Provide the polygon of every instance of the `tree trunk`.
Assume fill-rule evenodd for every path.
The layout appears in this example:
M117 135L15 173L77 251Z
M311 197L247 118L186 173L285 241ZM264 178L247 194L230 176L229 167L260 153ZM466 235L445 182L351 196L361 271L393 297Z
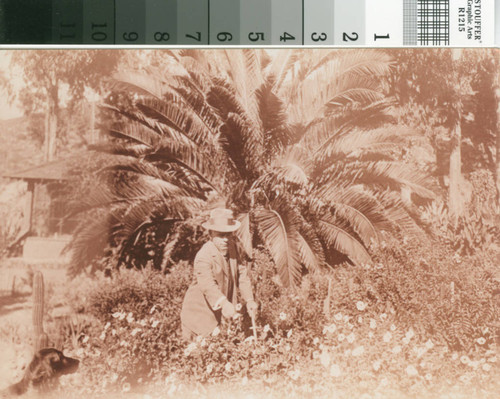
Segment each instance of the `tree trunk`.
M45 124L44 151L44 157L45 161L49 162L55 159L56 154L57 150L57 136L58 114L58 91L57 86L54 86L49 89L47 97L47 104L48 104Z
M463 197L460 189L461 177L461 124L460 117L453 129L451 143L452 147L450 156L449 183L449 201L448 201L450 213L455 220L460 215L463 213Z

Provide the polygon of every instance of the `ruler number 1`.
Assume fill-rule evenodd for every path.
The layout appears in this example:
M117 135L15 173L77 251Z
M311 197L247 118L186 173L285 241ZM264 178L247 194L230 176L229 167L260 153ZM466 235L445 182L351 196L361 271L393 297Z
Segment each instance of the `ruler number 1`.
M353 36L349 36L345 31L343 34L343 41L354 41L358 40L358 34L356 32L352 32L351 35Z

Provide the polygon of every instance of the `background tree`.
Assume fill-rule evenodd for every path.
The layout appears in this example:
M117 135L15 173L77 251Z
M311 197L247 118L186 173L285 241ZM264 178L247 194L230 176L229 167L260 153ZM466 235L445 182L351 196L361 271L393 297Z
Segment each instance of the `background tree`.
M38 51L24 50L18 50L12 52L11 65L13 69L19 69L25 86L19 91L13 94L13 87L10 88L12 100L18 99L25 113L25 114L38 119L43 119L43 143L44 159L49 162L56 156L59 141L65 133L61 123L61 107L63 103L70 109L82 99L87 88L98 92L102 90L103 78L111 74L115 69L123 52L117 51L107 51L85 50L74 51L60 50L42 50Z
M492 53L481 52L469 49L460 52L443 49L424 51L411 49L396 51L397 69L389 84L399 101L402 112L402 120L409 124L420 128L433 145L436 155L436 167L435 172L438 177L448 177L448 204L451 212L456 216L462 212L466 195L461 171L469 172L478 167L486 167L493 170L494 136L495 127L493 81L496 74L495 63Z

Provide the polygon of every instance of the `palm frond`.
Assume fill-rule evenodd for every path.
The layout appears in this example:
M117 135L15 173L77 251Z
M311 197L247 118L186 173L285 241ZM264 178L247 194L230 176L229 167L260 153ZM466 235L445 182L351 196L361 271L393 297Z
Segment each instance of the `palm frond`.
M69 274L73 276L83 271L95 258L103 253L105 249L112 241L119 221L110 214L106 214L80 224L74 233L73 238L69 246L71 253L71 258L69 270Z
M109 81L109 89L116 91L126 91L142 95L152 96L161 99L164 92L164 83L153 78L149 75L146 75L142 73L132 72L120 72L115 75L114 78Z
M298 250L298 234L293 225L293 221L289 220L289 215L281 213L274 209L266 209L262 208L255 211L255 221L261 236L272 257L277 268L280 279L283 285L289 287L295 287L299 281L301 276L301 261L300 254Z
M287 121L284 104L275 93L273 93L274 82L270 79L257 89L256 94L261 122L264 135L266 153L270 156L286 147L291 141L291 133Z
M252 239L252 235L250 227L250 213L244 213L239 215L238 219L241 224L240 228L235 233L248 257L251 259L253 256Z
M336 250L346 255L356 264L361 264L369 262L371 258L364 246L353 236L340 227L336 225L334 220L332 217L325 214L318 221L318 233L325 242Z

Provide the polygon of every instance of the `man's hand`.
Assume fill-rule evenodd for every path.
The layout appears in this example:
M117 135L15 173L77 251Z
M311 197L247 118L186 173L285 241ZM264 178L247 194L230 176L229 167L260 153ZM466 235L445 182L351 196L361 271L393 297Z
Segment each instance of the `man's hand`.
M248 301L246 305L247 311L249 315L251 318L255 318L257 314L258 306L256 302L254 301Z
M234 305L226 299L226 300L223 301L222 306L222 315L226 318L232 318L236 315L236 311Z

